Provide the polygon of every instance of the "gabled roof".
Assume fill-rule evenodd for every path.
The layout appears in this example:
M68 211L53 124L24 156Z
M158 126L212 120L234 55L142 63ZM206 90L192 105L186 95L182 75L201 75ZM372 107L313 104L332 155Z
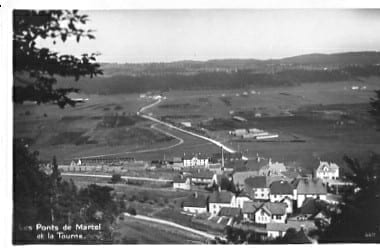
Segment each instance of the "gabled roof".
M276 215L282 215L286 214L286 209L287 205L285 203L275 202L267 202L261 207L267 209L271 214Z
M200 171L198 172L192 172L191 175L192 173L191 177L194 178L208 179L212 179L214 175L214 173L210 171Z
M183 176L179 176L181 175L174 177L173 179L173 183L185 183L187 179L187 177Z
M226 191L214 191L212 195L210 197L209 202L212 203L230 203L232 198L234 194L232 192Z
M246 201L244 202L243 203L242 212L245 213L253 213L257 211L263 204L262 202L252 201Z
M317 169L317 171L321 171L334 172L338 170L339 170L339 166L336 164L331 162L331 163L324 161L320 161L320 163Z
M240 216L242 212L241 213L241 209L236 207L222 207L219 212L218 214L219 216L236 217Z
M185 154L183 158L185 160L190 160L194 158L201 159L207 159L210 157L204 154Z
M257 176L255 177L250 177L246 179L245 178L245 183L246 187L253 189L254 188L267 188L267 181L265 176Z
M183 207L189 207L206 208L207 206L207 200L206 196L202 195L192 195L185 199L185 201L183 203Z
M297 189L297 194L327 194L327 191L323 184L321 180L317 179L303 179L301 180L296 180L298 181L296 189Z
M286 194L289 195L293 194L293 187L287 181L281 180L282 181L277 181L273 182L270 186L270 193L273 194L278 194L282 195Z

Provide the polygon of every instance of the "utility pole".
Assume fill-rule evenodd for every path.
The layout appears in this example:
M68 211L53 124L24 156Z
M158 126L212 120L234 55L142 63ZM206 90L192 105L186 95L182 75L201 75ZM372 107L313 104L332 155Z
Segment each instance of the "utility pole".
M224 150L222 146L221 146L222 160L222 169L224 169L224 151L222 150Z

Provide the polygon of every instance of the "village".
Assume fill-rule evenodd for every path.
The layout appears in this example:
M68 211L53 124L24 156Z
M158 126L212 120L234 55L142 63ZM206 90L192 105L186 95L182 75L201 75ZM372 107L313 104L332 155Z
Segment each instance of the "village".
M331 218L331 213L340 211L338 205L341 199L340 192L352 184L346 180L341 175L339 166L335 162L319 161L318 167L311 173L301 168L257 156L256 160L246 160L241 152L229 153L221 149L220 153L210 155L202 154L187 154L169 159L145 162L136 160L131 157L107 158L86 158L74 160L68 164L59 166L62 175L87 175L92 177L103 176L111 178L117 177L121 179L120 183L139 184L142 188L146 184L155 185L176 191L189 193L179 204L180 215L190 216L193 222L201 222L203 226L215 227L215 236L227 227L254 232L258 240L268 241L284 237L289 229L294 229L301 243L310 243L317 242L317 238L312 235L317 228L329 225ZM139 209L135 210L139 215Z

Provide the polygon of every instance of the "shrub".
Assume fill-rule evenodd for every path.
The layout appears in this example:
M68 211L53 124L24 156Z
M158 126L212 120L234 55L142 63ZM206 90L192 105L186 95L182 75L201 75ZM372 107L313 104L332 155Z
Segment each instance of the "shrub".
M132 207L127 207L129 208L125 211L131 215L135 216L137 214L136 209Z

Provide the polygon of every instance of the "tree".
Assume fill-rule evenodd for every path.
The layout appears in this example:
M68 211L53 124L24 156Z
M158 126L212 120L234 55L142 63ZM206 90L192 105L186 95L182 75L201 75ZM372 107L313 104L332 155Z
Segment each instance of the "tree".
M332 213L331 225L326 228L321 234L321 242L380 242L380 213L379 209L380 203L380 156L373 153L367 161L361 163L356 159L352 159L347 157L343 157L351 173L346 177L353 182L355 188L354 192L343 194L343 202L340 206L340 211Z
M371 98L370 103L371 108L370 109L369 111L375 119L376 122L379 126L380 124L380 90L376 90L375 92L376 94L376 98Z
M29 10L15 10L13 22L13 56L14 78L14 102L21 103L27 100L32 101L36 101L38 104L52 102L63 108L67 104L74 106L75 102L66 95L72 92L78 92L78 89L72 88L56 88L57 76L68 77L74 77L77 81L80 77L87 76L92 77L101 74L100 65L95 62L96 54L83 54L81 58L65 54L59 54L44 47L38 47L37 42L41 39L52 39L54 45L59 38L63 43L70 37L75 37L77 42L82 38L94 39L93 30L86 30L82 27L88 22L88 15L80 15L77 10L70 11L66 10L43 11Z

